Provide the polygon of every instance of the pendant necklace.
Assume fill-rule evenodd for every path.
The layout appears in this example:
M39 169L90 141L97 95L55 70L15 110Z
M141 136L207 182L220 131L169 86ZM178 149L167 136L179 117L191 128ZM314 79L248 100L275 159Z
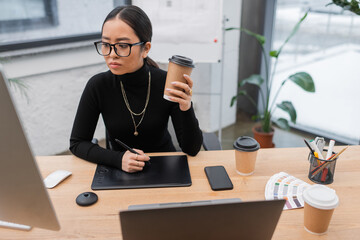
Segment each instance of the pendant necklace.
M149 73L148 88L146 100L144 108L140 113L136 113L131 110L127 97L125 91L122 81L120 81L121 89L124 100L125 103L127 108L130 113L132 121L134 125L134 136L138 136L139 133L138 133L137 129L143 120L143 119L145 115L146 108L147 108L150 96L151 80L151 75L149 70ZM140 121L136 124L134 117L134 115L137 116L141 116L141 117Z

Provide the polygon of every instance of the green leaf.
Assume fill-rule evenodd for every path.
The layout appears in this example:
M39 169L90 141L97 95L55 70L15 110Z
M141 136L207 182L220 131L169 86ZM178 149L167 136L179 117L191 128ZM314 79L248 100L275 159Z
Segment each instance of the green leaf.
M28 85L24 82L22 80L11 78L8 79L10 85L14 85L19 87L20 88L28 89Z
M231 108L235 103L236 101L238 96L245 95L247 95L247 92L244 90L240 90L237 95L232 97L230 105Z
M326 6L330 5L331 4L335 4L341 7L345 10L348 10L358 15L360 15L360 2L357 0L351 0L350 2L347 0L333 0L332 3L327 4Z
M240 96L242 96L247 95L247 91L245 90L239 90L237 95Z
M234 27L228 27L230 28L225 28L225 31L238 30L240 30L240 28Z
M290 39L295 35L299 28L301 23L304 21L307 16L308 13L306 12L305 14L294 27L291 33L290 34L279 49L278 52L277 56L279 56L283 48Z
M240 86L241 87L245 85L246 84L250 84L258 86L260 89L260 87L264 81L262 77L260 75L254 74L249 77L241 81Z
M261 119L261 116L259 115L255 115L251 116L251 118L252 121L257 121Z
M290 130L290 127L287 120L283 118L281 118L274 121L274 123L280 128L286 130Z
M240 30L253 37L258 41L260 45L264 46L266 39L265 41L265 37L259 34L257 34L247 29L243 28L240 29Z
M290 101L283 101L282 103L278 104L277 103L277 108L278 107L289 114L291 121L292 122L295 124L296 122L297 115L296 111L294 107Z
M237 99L237 96L233 96L231 100L230 107L232 107Z
M25 97L29 103L29 98L27 94L27 91L29 87L24 81L19 79L9 78L8 81L10 86L14 87L15 90L19 90L21 95Z
M299 72L289 76L289 78L290 80L299 86L304 90L308 92L315 92L315 86L314 82L312 78L308 73L304 72Z
M351 0L350 5L353 7L359 7L359 2L356 0Z
M279 52L275 50L269 52L269 56L277 58L279 56Z

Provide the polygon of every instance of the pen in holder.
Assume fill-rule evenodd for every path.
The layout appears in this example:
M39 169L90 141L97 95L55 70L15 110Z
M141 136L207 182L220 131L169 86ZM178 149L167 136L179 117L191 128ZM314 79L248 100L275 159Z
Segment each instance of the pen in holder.
M330 184L333 182L336 162L338 158L338 156L337 155L334 159L330 158L329 160L322 160L316 157L311 153L310 152L309 157L310 165L308 178L312 181L319 184ZM322 151L327 152L327 148ZM336 152L332 152L334 157Z

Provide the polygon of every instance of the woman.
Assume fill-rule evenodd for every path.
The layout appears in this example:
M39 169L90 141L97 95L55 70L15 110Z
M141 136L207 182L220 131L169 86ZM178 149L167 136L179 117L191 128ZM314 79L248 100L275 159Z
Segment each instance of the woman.
M102 40L94 43L98 53L103 56L110 70L96 75L89 80L82 95L74 122L70 140L70 149L74 155L89 161L118 168L128 172L134 172L141 171L149 158L143 152L168 152L176 151L167 128L169 116L171 116L178 141L182 151L190 155L196 155L200 149L202 142L202 134L191 103L191 96L193 81L189 76L183 75L187 83L173 82L174 85L184 91L171 90L171 94L177 95L169 101L163 99L163 95L166 76L166 72L158 68L157 64L147 56L151 47L152 28L150 20L142 10L135 6L124 6L116 8L109 13L102 26ZM112 149L104 149L95 144L91 143L100 113L102 116L105 124ZM116 143L115 139L119 139L135 149L140 155L129 152Z

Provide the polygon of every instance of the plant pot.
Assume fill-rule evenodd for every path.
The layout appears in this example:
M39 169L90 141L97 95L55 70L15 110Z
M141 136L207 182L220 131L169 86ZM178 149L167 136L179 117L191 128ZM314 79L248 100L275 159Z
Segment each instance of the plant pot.
M275 144L273 142L274 129L272 127L272 131L268 133L264 132L262 132L261 126L257 125L255 125L252 129L252 131L254 135L254 139L257 140L260 145L261 148L271 148L275 147Z

